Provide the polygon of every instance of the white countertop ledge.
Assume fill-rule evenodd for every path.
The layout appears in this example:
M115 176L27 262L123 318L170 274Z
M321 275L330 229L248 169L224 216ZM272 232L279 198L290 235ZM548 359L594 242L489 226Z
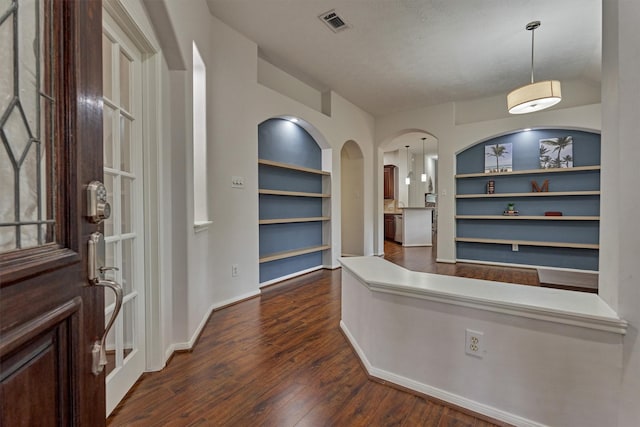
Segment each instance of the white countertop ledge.
M357 277L372 291L400 295L506 314L599 330L624 335L627 329L627 323L596 294L530 286L519 285L483 280L411 271L378 257L344 257L338 259L342 266Z
M400 207L397 209L404 210L433 210L436 208L432 207Z

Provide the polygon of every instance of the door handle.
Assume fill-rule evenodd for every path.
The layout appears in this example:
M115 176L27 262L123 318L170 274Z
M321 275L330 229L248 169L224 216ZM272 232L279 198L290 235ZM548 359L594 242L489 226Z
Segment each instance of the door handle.
M103 371L104 367L107 363L105 344L106 338L118 315L121 309L123 301L123 293L122 286L114 280L106 279L104 276L107 271L118 270L118 267L105 267L105 243L102 233L98 232L94 232L90 236L88 244L88 280L91 286L98 286L110 289L115 295L115 307L102 335L92 346L92 373L97 376Z
M103 371L104 367L108 363L106 355L105 344L106 338L122 307L123 295L121 285L112 280L104 279L100 279L94 283L94 286L101 286L111 289L115 295L115 306L111 316L100 339L95 341L92 347L92 354L93 358L92 369L93 374L97 376Z

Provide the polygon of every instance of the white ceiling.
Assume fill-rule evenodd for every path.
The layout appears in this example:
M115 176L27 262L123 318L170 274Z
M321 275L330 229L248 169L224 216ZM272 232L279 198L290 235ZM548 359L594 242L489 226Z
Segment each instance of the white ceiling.
M529 21L539 20L543 23L535 33L535 81L549 79L600 81L601 43L601 0L207 0L211 13L257 43L263 58L319 90L333 90L367 111L377 116L446 102L472 99L505 93L530 81L531 33L524 28ZM318 15L334 8L352 28L335 34L318 19Z

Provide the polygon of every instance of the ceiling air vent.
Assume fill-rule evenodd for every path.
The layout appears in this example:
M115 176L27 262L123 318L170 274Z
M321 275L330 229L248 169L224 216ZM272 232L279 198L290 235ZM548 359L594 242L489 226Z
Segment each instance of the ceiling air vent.
M349 28L349 25L345 21L345 20L338 15L334 9L319 15L319 19L321 19L332 31L337 32Z

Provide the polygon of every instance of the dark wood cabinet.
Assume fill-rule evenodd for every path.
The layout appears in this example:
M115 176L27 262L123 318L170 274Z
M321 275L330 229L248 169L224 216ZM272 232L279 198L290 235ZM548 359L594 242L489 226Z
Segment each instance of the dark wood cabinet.
M395 182L394 178L395 166L393 165L384 165L384 199L395 199Z
M385 214L384 217L384 231L385 239L394 240L395 238L395 220L394 215L390 214Z

